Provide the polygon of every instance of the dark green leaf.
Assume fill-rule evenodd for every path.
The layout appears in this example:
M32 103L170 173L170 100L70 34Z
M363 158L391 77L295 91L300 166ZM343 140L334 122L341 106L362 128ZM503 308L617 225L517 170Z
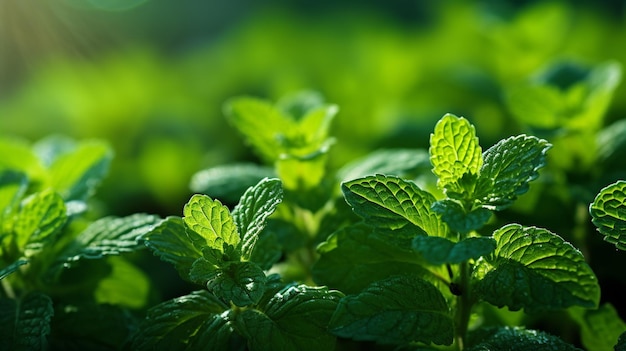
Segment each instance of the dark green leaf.
M15 221L13 228L17 241L18 247L25 249L25 253L27 257L40 250L46 242L53 240L55 235L65 223L67 219L65 205L62 198L52 190L48 189L34 194L25 199Z
M266 283L267 279L263 271L259 266L252 262L225 262L218 269L208 270L206 264L200 268L195 263L190 275L194 281L201 281L206 282L207 289L224 301L230 302L241 307L251 305L257 303L262 297L265 291ZM205 274L203 280L201 274Z
M5 267L1 269L0 270L0 280L4 279L6 277L12 273L18 270L20 266L24 265L28 263L28 260L24 259L20 259Z
M441 215L442 220L447 223L450 228L454 231L465 233L481 228L489 219L491 216L491 211L484 208L477 208L467 213L459 203L450 199L446 199L435 202L431 208Z
M282 200L282 190L281 181L275 178L271 179L265 178L256 185L250 188L245 192L237 206L232 210L232 216L240 234L242 239L241 244L241 256L243 260L249 260L254 252L257 241L261 232L265 227L267 218L275 211L276 207Z
M269 270L273 264L280 260L282 253L282 246L278 239L276 233L267 230L267 228L261 232L250 257L250 261L256 263L264 270Z
M144 235L142 239L146 246L152 250L155 255L160 257L164 261L173 264L180 276L184 279L189 280L189 272L194 261L203 256L203 253L195 247L187 235L182 218L173 216L165 219L156 227Z
M195 194L187 203L184 207L184 215L183 220L188 229L198 235L189 234L190 239L198 250L208 247L224 252L224 245L229 245L236 248L240 241L240 236L229 210L226 206L222 205L220 201L212 199L205 195Z
M494 231L494 237L498 243L494 254L481 258L474 272L477 293L480 298L498 307L507 306L512 310L523 309L528 312L559 309L575 306L593 308L597 307L600 296L600 290L597 279L581 253L563 239L547 230L533 227L525 227L515 224L511 224Z
M194 350L199 339L207 343L201 346L208 350L228 350L233 336L233 330L226 314L228 307L204 289L187 295L164 302L150 309L145 320L140 325L138 334L134 337L133 349L138 350Z
M16 210L20 201L26 192L28 184L28 177L23 173L10 170L0 171L0 219L5 218L10 215L10 213Z
M463 192L463 188L457 182L466 174L477 174L483 163L482 150L480 146L476 135L474 126L464 118L455 116L451 114L445 114L438 122L435 127L434 132L430 138L430 160L433 166L433 172L438 178L437 184L439 188L459 193Z
M235 322L239 332L248 339L248 345L251 351L271 350L294 351L306 351L333 350L335 346L335 337L328 333L327 328L330 319L337 306L339 299L343 296L340 292L329 290L324 287L311 287L300 285L287 287L279 292L264 306L263 310L249 309L237 315Z
M614 348L615 350L616 351L626 351L626 332L623 332L619 337L617 343Z
M479 200L483 207L492 210L500 210L510 206L518 196L527 192L529 188L529 182L537 178L539 169L545 165L546 159L546 153L551 146L547 141L532 136L521 135L502 140L487 150L483 155L484 163L480 171L477 187L474 197Z
M411 237L396 234L392 231L383 232L360 223L339 230L318 247L320 257L313 267L312 274L316 283L326 285L347 293L357 293L371 283L397 273L402 272L424 275L430 273L420 265L420 256L411 250Z
M378 227L387 227L393 229L401 228L410 223L418 228L416 234L422 232L434 236L448 237L449 233L448 228L436 212L431 209L432 204L436 201L433 195L421 189L414 183L392 176L376 175L350 181L342 184L342 189L347 202L351 205L355 213L364 219L366 223Z
M197 172L192 177L190 187L193 192L206 194L213 198L218 198L228 203L236 203L248 188L253 186L264 178L271 178L276 176L273 168L261 166L254 164L234 164L215 167Z
M416 251L421 254L423 258L432 264L439 265L448 263L453 264L457 264L472 259L476 259L482 256L489 254L495 250L496 246L496 242L493 238L485 237L470 237L456 243L444 238L439 237L421 236L413 238L412 248Z
M597 309L585 309L579 308L573 309L569 309L570 314L577 322L581 328L581 341L587 351L602 351L613 350L613 347L621 334L626 330L626 324L619 316L616 310L612 305L607 303L602 305Z
M0 337L2 341L0 344L0 350L43 350L47 349L47 337L50 332L50 321L54 313L52 305L52 300L46 295L39 293L30 293L19 300L5 299L0 299Z
M622 250L626 250L626 181L619 181L602 189L597 195L593 202L590 206L589 211L592 217L592 221L600 233L605 236L604 240L613 244L618 248Z
M110 255L118 255L125 252L131 252L142 247L139 239L147 233L153 230L154 226L160 223L161 219L157 216L145 214L136 214L124 217L104 217L92 223L71 242L60 254L57 264L67 267L71 266L75 262L84 259L98 259Z
M400 275L391 277L374 283L357 295L347 296L340 301L336 311L333 316L329 326L332 332L339 336L359 340L369 340L389 344L404 344L414 342L419 342L449 345L453 342L454 324L447 304L441 292L432 284L418 277L410 275Z
M468 351L535 351L542 350L565 351L583 351L571 345L566 343L559 338L541 331L531 330L527 330L516 327L503 327L501 328L494 328L486 330L480 330L473 335L473 339L475 339L474 346L468 349Z
M338 172L338 177L343 183L354 179L377 174L396 175L394 176L404 177L409 174L416 174L430 172L431 166L429 153L422 149L383 149L372 152L363 158L353 162L341 168Z

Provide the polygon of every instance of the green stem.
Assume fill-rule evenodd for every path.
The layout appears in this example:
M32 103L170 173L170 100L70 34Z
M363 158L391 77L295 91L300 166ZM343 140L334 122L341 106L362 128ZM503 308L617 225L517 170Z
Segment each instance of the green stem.
M473 302L470 289L470 267L469 262L462 262L460 268L460 294L457 299L456 322L456 332L457 350L463 350L465 346L465 341L468 328Z

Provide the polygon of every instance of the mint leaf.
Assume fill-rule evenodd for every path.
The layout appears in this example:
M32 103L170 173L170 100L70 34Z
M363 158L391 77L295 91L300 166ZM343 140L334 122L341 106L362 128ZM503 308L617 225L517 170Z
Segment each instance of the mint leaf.
M0 270L0 280L4 279L6 277L12 273L18 270L20 266L27 264L29 261L24 259L20 259L16 261L5 267L1 269Z
M545 165L547 150L552 146L547 141L532 136L520 135L502 140L487 150L483 155L484 163L481 169L474 196L481 204L485 208L492 210L501 210L511 205L518 196L527 192L529 188L529 182L537 178L539 169Z
M105 217L93 222L83 231L62 251L57 260L57 266L52 268L68 267L72 266L75 262L85 259L98 259L110 255L118 255L125 252L131 252L142 247L139 240L142 236L151 231L161 220L158 216L143 214L135 214L124 217Z
M98 285L94 293L95 300L101 304L108 304L137 309L144 307L148 301L152 287L149 279L144 272L123 258L118 256L110 256L106 260L112 272L109 275L99 280Z
M419 228L428 235L445 237L449 235L448 227L441 220L438 214L431 209L432 204L436 201L433 195L421 189L414 183L392 176L376 175L350 181L342 184L342 190L346 200L351 206L356 214L363 218L365 222L373 226L395 229L404 227L410 224Z
M384 231L372 228L362 223L342 228L332 235L323 243L318 246L320 257L317 262L313 265L312 274L316 283L326 285L347 293L357 293L373 282L384 279L399 272L411 273L424 276L430 273L421 264L420 256L411 250L411 244L412 236L409 237L396 231Z
M13 228L16 238L17 246L24 249L26 258L41 250L45 243L54 239L54 237L60 230L66 222L67 218L65 205L62 198L50 188L41 192L35 193L24 200L14 223Z
M626 330L626 324L619 316L615 308L611 304L607 303L602 305L597 309L592 310L579 308L573 309L569 309L570 314L577 322L581 328L581 340L583 345L587 351L598 351L613 350L613 347L621 334Z
M594 308L599 304L600 290L597 279L580 252L561 238L545 229L530 227L523 227L517 224L509 224L495 231L493 235L498 244L495 252L480 259L474 272L475 286L478 297L498 307L507 306L512 310L518 310L522 308L528 313L578 306Z
M34 182L43 182L45 177L45 171L37 157L28 143L21 139L1 138L0 141L0 154L3 156L0 159L0 170L5 171L9 170L26 174Z
M199 171L192 176L190 184L190 188L193 192L206 194L213 198L218 198L228 203L237 203L246 190L256 184L264 178L272 178L277 176L272 168L253 164L242 163L242 164L223 165Z
M626 349L626 331L619 336L617 343L614 348L615 351L625 351Z
M420 149L381 149L370 153L361 159L352 162L343 167L338 171L337 176L342 182L377 174L396 175L394 176L404 177L408 174L417 174L429 172L432 167L430 161L430 157L427 151Z
M433 166L433 172L438 178L437 184L439 188L456 193L463 193L465 188L457 182L466 174L477 174L483 163L482 151L475 133L475 129L473 125L463 117L458 117L451 114L445 114L438 122L435 127L434 132L430 137L430 159Z
M613 244L618 248L626 251L626 181L619 181L600 190L589 208L593 223L601 234L604 235L604 240Z
M185 206L183 211L184 215L183 220L188 229L198 235L189 235L195 247L199 250L208 247L224 252L224 245L236 247L240 241L240 237L230 212L226 206L223 206L219 200L214 200L207 196L197 194L192 196Z
M241 245L241 256L243 260L249 260L252 256L257 241L261 232L265 227L267 218L274 212L277 206L282 200L283 195L282 190L281 181L275 178L271 179L265 178L256 185L250 188L245 192L240 201L235 207L232 212L232 216L242 238Z
M51 299L47 295L40 293L30 293L19 300L5 299L0 299L0 338L2 342L1 350L43 350L47 348L47 337L50 332L50 322L54 313Z
M0 171L0 219L5 218L18 208L20 201L26 192L28 184L28 177L23 173L10 170L6 170L4 171Z
M65 201L76 200L85 200L93 194L96 187L106 175L113 156L110 148L106 143L94 141L90 141L78 143L72 143L71 148L68 150L67 146L55 146L54 143L64 142L55 138L49 138L42 141L35 146L40 154L48 152L46 149L59 149L63 151L58 154L52 155L47 155L49 166L49 185L59 193Z
M333 350L335 346L335 337L328 333L327 326L339 300L343 296L340 292L329 290L324 287L310 287L303 285L286 287L274 295L262 309L248 309L237 315L235 320L236 328L248 341L248 347L253 351L270 349L288 351L306 351Z
M543 350L566 351L583 351L567 343L557 337L541 331L533 330L528 330L517 327L502 327L500 328L493 328L474 332L473 339L478 339L476 344L467 351L493 351L497 350L518 351L532 351Z
M202 252L195 247L187 235L182 218L171 216L162 221L154 228L145 234L142 238L143 243L157 256L166 262L173 264L180 276L184 279L188 280L190 270L194 261L203 256Z
M252 262L224 262L217 268L208 264L208 261L199 260L191 269L190 276L193 281L205 283L208 290L226 302L231 302L235 305L241 307L251 305L257 303L262 297L264 293L267 279L263 271L259 266Z
M495 250L496 246L496 242L493 238L485 237L472 237L464 239L458 242L454 242L444 238L427 236L416 236L412 242L412 248L416 251L421 254L423 258L431 264L440 265L448 263L453 264L457 264L472 259L476 259L482 256L489 254Z
M440 214L443 221L454 231L462 233L467 233L480 228L488 221L491 216L491 211L480 207L467 212L462 205L455 201L450 199L444 199L434 203L432 206L432 210Z
M388 278L374 283L357 295L347 296L341 300L330 322L329 328L336 335L357 340L367 340L390 344L405 344L413 342L433 343L440 345L449 345L453 342L454 324L447 304L441 292L432 284L418 277L410 275L402 275Z
M233 330L228 319L227 311L229 307L208 292L204 290L193 292L187 295L164 302L148 310L146 319L140 324L138 333L135 337L133 343L133 349L140 350L192 350L199 345L199 340L206 343L201 347L208 350L228 350L233 336Z

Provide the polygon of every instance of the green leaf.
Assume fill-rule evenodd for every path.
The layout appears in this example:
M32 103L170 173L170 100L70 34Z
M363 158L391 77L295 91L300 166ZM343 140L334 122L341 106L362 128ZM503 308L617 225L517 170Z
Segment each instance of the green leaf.
M219 166L203 170L196 173L191 177L190 188L193 192L206 194L213 198L217 198L221 199L227 203L237 203L246 190L256 184L264 178L272 178L277 176L272 168L261 166L252 163L248 164L243 163L241 164L236 164Z
M218 268L212 265L207 261L201 259L194 264L190 273L190 277L193 281L206 284L208 290L226 302L231 302L235 305L241 307L251 305L257 303L262 297L265 291L266 283L267 279L263 271L259 266L252 262L223 262Z
M592 310L579 308L573 309L569 309L570 314L577 322L581 328L581 341L587 351L612 351L616 341L619 337L626 329L626 324L619 316L612 304L607 303L602 305L597 309Z
M436 125L433 133L430 137L430 159L433 166L433 172L438 178L437 186L446 191L452 191L458 193L462 193L463 189L457 182L466 174L477 174L483 163L482 151L473 125L463 117L458 117L451 114L445 114Z
M161 222L154 228L145 234L142 239L144 243L153 253L164 261L173 264L180 276L184 279L188 280L191 267L196 260L203 257L203 253L195 247L187 235L182 218L171 216Z
M496 247L496 242L493 238L485 237L472 237L464 239L458 242L454 242L444 238L427 236L418 236L413 239L412 244L412 248L416 251L421 254L423 258L432 264L439 265L448 263L453 264L457 264L472 259L476 259L482 256L487 255L494 251Z
M57 260L57 266L70 267L77 261L85 259L97 259L111 255L118 255L125 252L131 252L142 247L139 239L144 235L152 230L154 226L160 223L161 219L157 216L145 214L136 214L124 217L105 217L93 222L83 231L62 251Z
M193 292L187 295L164 302L148 310L146 319L140 324L138 333L135 337L133 343L133 349L140 350L192 350L198 346L199 341L205 342L202 348L208 350L229 350L230 344L234 337L233 330L226 312L229 307L207 292L207 290Z
M533 330L527 330L517 327L502 327L500 328L493 328L486 330L480 330L474 333L473 339L478 339L474 346L468 349L468 351L533 351L542 350L565 351L583 351L567 343L557 337L541 331Z
M28 257L42 249L46 242L53 241L55 236L66 222L67 218L66 213L66 208L62 198L55 191L48 189L41 192L35 193L24 200L13 227L18 247L25 249L25 255Z
M444 199L434 203L432 206L432 210L440 214L443 221L447 223L450 228L454 231L462 233L466 233L479 229L490 219L492 212L484 208L478 208L474 209L468 213L464 209L458 202L450 199Z
M282 200L283 195L282 190L281 181L275 178L271 179L265 178L256 185L250 188L245 192L240 201L233 210L232 216L242 238L241 247L241 256L243 260L250 260L260 234L265 227L267 218L274 212L277 206Z
M108 144L96 141L87 141L85 142L77 143L73 146L71 151L66 150L62 153L53 157L53 161L49 167L49 185L58 192L66 201L75 200L85 200L95 192L95 189L106 175L113 156L111 149ZM37 145L40 153L45 152L41 149L50 148L54 148L55 139L47 139L47 143Z
M482 206L491 210L501 210L511 205L518 196L527 192L529 188L529 182L537 178L539 169L546 164L546 152L552 146L547 141L532 136L520 135L502 140L487 150L483 155L484 163L480 171L477 187L474 194L474 198L478 199Z
M237 330L248 340L248 346L251 351L269 350L300 351L334 350L335 344L335 337L328 333L327 328L330 319L337 306L339 299L344 295L339 292L330 290L324 287L310 287L303 285L289 286L275 294L261 310L251 309L246 310L236 316L235 322Z
M449 345L453 342L454 324L447 304L441 292L432 284L418 277L410 275L402 275L388 278L371 284L367 289L356 295L347 296L341 300L330 322L329 327L333 333L341 337L351 338L357 340L366 340L389 344L404 344L414 342L434 343L440 345Z
M0 171L0 219L5 218L18 208L20 201L26 192L28 184L28 177L23 173L10 170L6 170L4 171Z
M106 259L111 268L111 273L106 277L98 282L98 286L94 294L96 301L101 304L109 304L128 307L134 309L139 309L146 306L151 290L150 281L144 272L121 257L112 256Z
M342 184L342 190L347 201L351 206L356 214L363 218L365 222L373 226L381 226L393 229L401 228L410 224L419 228L428 235L445 237L449 235L448 228L438 215L430 208L436 200L430 193L422 190L414 183L392 176L376 175L350 181ZM416 230L416 234L421 231Z
M245 137L247 142L252 145L256 152L269 163L277 160L282 152L279 142L281 134L280 130L289 130L293 128L294 123L281 114L274 106L268 102L260 99L248 97L242 97L228 100L224 106L224 112L230 123Z
M512 310L523 309L529 313L547 310L562 309L574 306L593 308L599 306L600 290L597 279L581 253L561 238L545 229L530 227L523 227L517 224L510 224L495 231L493 235L498 244L495 252L480 259L474 271L475 286L478 297L498 307L507 306Z
M363 158L350 163L339 170L337 176L343 183L354 179L377 174L396 175L394 176L405 177L410 174L420 174L430 172L431 166L429 153L422 149L382 149L371 152Z
M399 231L384 231L370 227L362 223L342 228L332 235L323 243L318 246L320 257L311 270L315 283L326 285L347 293L357 293L373 282L384 279L399 272L426 275L430 273L421 265L420 256L411 250L411 241L413 237L398 233Z
M45 177L45 171L37 157L28 143L20 139L2 138L0 141L0 155L3 155L0 159L0 170L4 171L8 170L26 174L32 183L43 182Z
M29 261L25 259L20 259L16 261L5 267L1 269L0 270L0 280L4 279L6 277L12 273L18 270L20 266L27 264Z
M183 211L184 215L183 220L187 228L198 235L189 235L195 247L199 250L208 247L224 252L224 245L236 247L240 241L240 237L230 212L226 206L222 205L219 200L214 200L205 195L196 194L192 196L185 206Z
M614 348L615 351L625 351L626 349L626 331L619 336L617 343Z
M626 250L626 181L619 181L600 190L589 208L593 223L601 234L604 235L604 240L613 244L618 248L622 250Z
M5 299L0 299L0 338L2 342L0 346L0 350L43 350L47 349L47 337L50 332L50 322L54 313L52 305L52 301L47 295L40 293L30 293L19 300Z

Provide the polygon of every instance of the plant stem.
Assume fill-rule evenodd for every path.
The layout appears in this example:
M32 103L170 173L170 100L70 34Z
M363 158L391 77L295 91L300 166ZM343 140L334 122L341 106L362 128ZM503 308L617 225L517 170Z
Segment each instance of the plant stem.
M456 333L457 349L463 351L469 322L473 302L471 294L469 281L470 279L470 269L469 262L462 262L460 268L460 289L461 293L457 299L456 322Z

